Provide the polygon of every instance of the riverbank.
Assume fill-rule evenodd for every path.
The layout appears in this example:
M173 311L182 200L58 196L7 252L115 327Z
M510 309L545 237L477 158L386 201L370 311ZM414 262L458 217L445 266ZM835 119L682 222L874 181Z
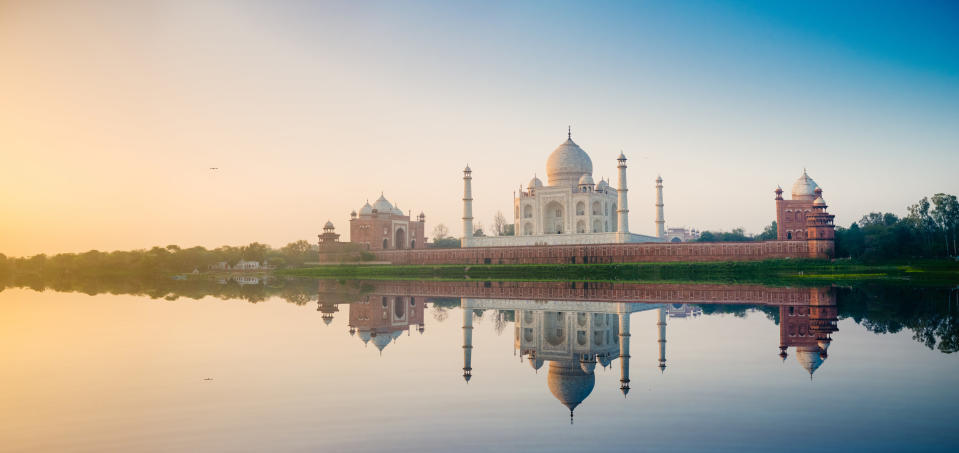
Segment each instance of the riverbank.
M688 283L694 282L751 283L776 285L819 286L826 284L850 285L861 282L884 282L900 284L947 285L959 284L959 262L940 260L928 260L905 263L868 264L844 260L769 260L755 262L653 263L591 264L480 265L352 265L312 267L281 270L276 274L302 277L360 279L476 279L546 281L567 280L573 281L666 282Z

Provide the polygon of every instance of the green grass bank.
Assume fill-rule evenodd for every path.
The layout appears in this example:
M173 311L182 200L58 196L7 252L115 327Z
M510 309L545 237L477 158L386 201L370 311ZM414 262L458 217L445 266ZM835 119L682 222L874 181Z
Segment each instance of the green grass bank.
M496 265L335 265L281 270L278 274L303 277L357 279L464 279L542 281L672 282L685 283L693 282L738 283L799 286L819 286L825 284L852 285L859 282L884 282L900 284L943 285L959 285L959 262L943 260L929 260L906 263L887 263L875 264L855 262L848 260L771 260L754 262L722 262L590 264Z

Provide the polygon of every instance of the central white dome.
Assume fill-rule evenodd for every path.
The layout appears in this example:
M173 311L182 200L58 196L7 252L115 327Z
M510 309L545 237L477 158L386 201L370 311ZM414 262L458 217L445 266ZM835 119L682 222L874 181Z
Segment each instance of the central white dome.
M373 204L372 208L376 210L380 213L392 213L393 207L391 203L381 194L381 195Z
M547 161L547 173L549 185L554 186L576 186L581 176L592 174L592 163L590 158L586 152L575 143L570 138L556 148L550 155Z

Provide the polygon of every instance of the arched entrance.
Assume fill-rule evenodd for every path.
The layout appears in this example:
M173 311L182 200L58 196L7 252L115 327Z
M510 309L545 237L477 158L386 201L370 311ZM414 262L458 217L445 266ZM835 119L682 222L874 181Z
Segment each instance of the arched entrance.
M543 213L543 232L546 234L560 234L564 232L565 218L564 206L560 203L555 201L552 201L545 206Z
M388 239L384 238L382 244L382 248L384 249L388 249Z
M405 248L406 240L406 234L404 228L398 228L395 232L395 238L394 243L397 249Z

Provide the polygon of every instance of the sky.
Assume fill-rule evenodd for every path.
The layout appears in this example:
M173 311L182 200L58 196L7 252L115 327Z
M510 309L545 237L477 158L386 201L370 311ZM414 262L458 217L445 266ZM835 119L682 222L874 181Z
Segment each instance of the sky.
M428 231L441 222L460 235L463 166L473 168L474 217L489 226L497 210L510 216L512 193L536 175L544 177L546 157L566 138L567 129L592 158L595 178L614 177L618 152L628 155L630 230L647 234L654 232L654 179L663 175L666 226L758 232L774 219L773 190L780 184L787 192L804 167L821 187L838 224L846 226L872 210L905 214L908 205L937 192L959 193L959 6L949 2L379 2L0 1L0 252L9 255L201 245L208 247L257 241L278 247L301 238L313 242L328 219L347 237L349 212L383 194L405 211L425 212Z

